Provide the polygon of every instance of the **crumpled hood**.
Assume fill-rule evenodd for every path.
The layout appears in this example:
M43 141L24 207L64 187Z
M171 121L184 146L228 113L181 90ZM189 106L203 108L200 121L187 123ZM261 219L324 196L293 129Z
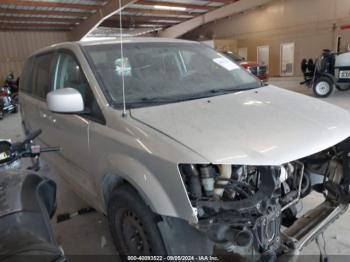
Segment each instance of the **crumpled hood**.
M261 88L208 98L131 110L132 117L164 133L195 151L213 164L278 165L305 157L321 151L338 143L350 136L350 113L338 107L314 98L288 91L270 85Z

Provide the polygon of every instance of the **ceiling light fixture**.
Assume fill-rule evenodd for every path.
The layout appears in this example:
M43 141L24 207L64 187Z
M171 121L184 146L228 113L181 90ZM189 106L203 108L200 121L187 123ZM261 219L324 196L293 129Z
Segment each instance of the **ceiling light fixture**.
M154 5L153 8L155 9L166 10L181 11L185 11L188 9L185 7L176 7L170 6L158 5Z

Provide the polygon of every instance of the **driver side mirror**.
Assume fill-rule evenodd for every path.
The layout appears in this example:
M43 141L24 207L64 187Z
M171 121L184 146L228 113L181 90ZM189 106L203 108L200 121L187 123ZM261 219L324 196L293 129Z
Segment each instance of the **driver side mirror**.
M84 102L81 94L75 89L71 88L67 88L59 89L48 93L46 98L47 102L48 109L53 112L60 113L80 113L84 111Z

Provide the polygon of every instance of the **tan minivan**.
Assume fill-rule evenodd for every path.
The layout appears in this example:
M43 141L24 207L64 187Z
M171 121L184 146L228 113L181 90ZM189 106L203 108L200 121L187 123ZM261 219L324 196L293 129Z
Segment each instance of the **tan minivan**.
M63 43L46 48L32 55L25 64L21 78L20 101L24 128L27 132L39 128L44 130L39 142L47 146L61 146L61 153L44 155L77 193L91 205L108 216L111 233L120 254L133 255L211 255L214 247L245 256L252 255L263 256L270 259L287 254L296 254L348 208L349 199L349 152L350 118L348 112L324 102L262 83L251 74L218 52L200 43L181 40L149 38L135 38L124 41L124 56L117 41ZM313 190L324 193L325 202L308 212L307 219L299 218L296 204Z

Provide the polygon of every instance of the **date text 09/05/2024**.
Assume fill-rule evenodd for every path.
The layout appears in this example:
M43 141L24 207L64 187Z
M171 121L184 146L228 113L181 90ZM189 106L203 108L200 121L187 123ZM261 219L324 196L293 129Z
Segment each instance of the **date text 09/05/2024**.
M127 256L127 260L130 261L219 261L219 258L215 256Z

